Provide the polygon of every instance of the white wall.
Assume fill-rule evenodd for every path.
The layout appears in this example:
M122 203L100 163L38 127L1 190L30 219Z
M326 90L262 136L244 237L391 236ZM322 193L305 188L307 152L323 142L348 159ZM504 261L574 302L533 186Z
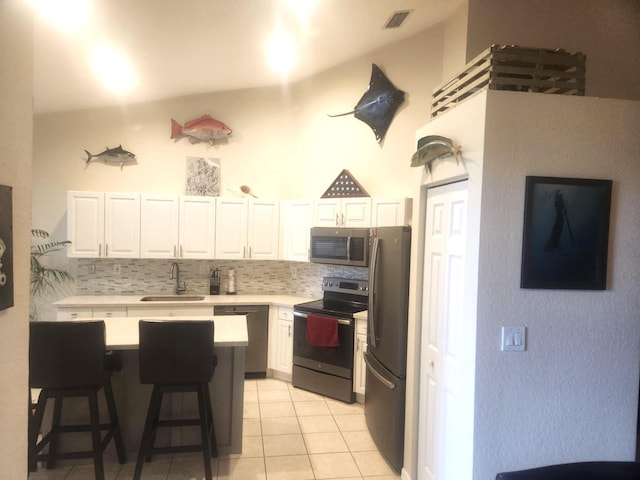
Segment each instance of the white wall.
M23 479L27 477L27 406L29 291L29 256L31 209L32 91L32 19L27 3L19 0L0 1L0 59L0 153L0 184L12 186L13 224L14 306L0 312L0 406L0 477L10 479Z
M467 61L472 59L493 44L518 45L526 47L561 48L571 52L579 51L586 54L586 91L589 96L640 100L640 62L637 57L640 50L640 3L636 0L616 0L612 1L592 0L469 0L469 9L467 47Z
M429 118L431 91L441 80L442 27L435 27L292 86L234 91L178 98L145 104L40 115L35 117L33 225L51 231L58 240L66 236L65 195L66 190L129 191L179 193L184 191L185 159L188 155L221 158L222 195L229 195L226 187L247 184L259 197L298 198L319 198L343 169L347 168L371 195L410 195L412 191L410 157L415 150L414 133ZM390 126L383 145L377 144L372 129L352 116L330 118L326 115L352 110L368 87L372 63L378 64L397 87L407 92L406 99ZM170 139L170 118L185 122L207 112L229 125L234 131L228 143L212 146L202 144L192 145L185 139L175 142ZM126 166L122 169L95 161L85 166L83 149L96 153L119 144L138 155L138 165Z

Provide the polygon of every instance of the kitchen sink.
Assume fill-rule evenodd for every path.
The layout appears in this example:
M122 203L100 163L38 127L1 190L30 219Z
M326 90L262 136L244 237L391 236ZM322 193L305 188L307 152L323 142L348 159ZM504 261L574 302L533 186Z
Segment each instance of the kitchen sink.
M157 302L180 301L202 301L206 297L199 295L158 295L154 296L145 296L140 299L140 301L147 302Z

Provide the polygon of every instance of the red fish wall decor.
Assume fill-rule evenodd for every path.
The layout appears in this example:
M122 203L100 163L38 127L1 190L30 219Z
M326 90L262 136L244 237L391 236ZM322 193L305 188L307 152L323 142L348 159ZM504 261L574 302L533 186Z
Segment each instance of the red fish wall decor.
M171 118L171 139L178 140L183 137L187 137L192 144L202 142L206 142L213 145L216 140L227 138L233 132L230 128L222 122L206 114L200 117L187 122L182 126L175 120Z

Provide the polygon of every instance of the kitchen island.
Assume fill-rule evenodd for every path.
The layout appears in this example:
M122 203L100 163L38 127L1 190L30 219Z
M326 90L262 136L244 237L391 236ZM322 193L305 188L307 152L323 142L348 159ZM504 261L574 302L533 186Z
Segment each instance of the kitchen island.
M214 320L214 351L217 358L217 364L210 388L219 454L237 454L242 452L242 424L243 418L245 349L248 342L245 316L183 316L180 320ZM139 446L152 386L140 384L138 360L138 323L140 319L177 320L176 317L129 317L105 318L107 349L119 351L123 361L122 371L113 374L112 381L118 415L126 449L130 459ZM195 396L190 394L172 394L163 404L163 415L178 414L193 417L197 417L197 407ZM158 431L157 445L179 445L199 442L199 431L193 428L177 427ZM85 406L78 404L77 409L70 406L75 399L70 399L68 409L65 402L65 421L71 420L75 412L86 412ZM94 320L97 318L85 318L85 320ZM106 410L102 404L101 411Z

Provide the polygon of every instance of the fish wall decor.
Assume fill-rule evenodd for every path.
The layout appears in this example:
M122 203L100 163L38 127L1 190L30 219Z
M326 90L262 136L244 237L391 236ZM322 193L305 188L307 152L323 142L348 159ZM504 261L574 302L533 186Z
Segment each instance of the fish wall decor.
M106 147L104 151L98 154L91 154L88 150L84 149L87 156L85 163L86 166L94 159L103 160L105 164L109 163L118 165L122 168L124 164L137 163L136 155L131 152L124 150L120 144L119 147L111 148Z
M187 137L190 143L206 142L213 145L216 140L227 138L233 132L230 128L222 122L213 118L209 115L205 114L198 118L188 121L182 126L175 120L171 118L171 138L177 141L183 137Z
M370 126L374 133L378 144L382 141L398 108L404 101L405 92L397 89L388 79L377 65L372 64L372 72L369 87L352 111L335 115L328 115L332 117L345 116L353 113L355 117Z
M432 135L419 138L417 151L413 155L411 159L411 167L418 167L424 165L431 175L431 163L435 160L450 155L454 156L457 164L459 164L459 155L461 151L461 146L454 146L453 141L448 138L436 135Z

